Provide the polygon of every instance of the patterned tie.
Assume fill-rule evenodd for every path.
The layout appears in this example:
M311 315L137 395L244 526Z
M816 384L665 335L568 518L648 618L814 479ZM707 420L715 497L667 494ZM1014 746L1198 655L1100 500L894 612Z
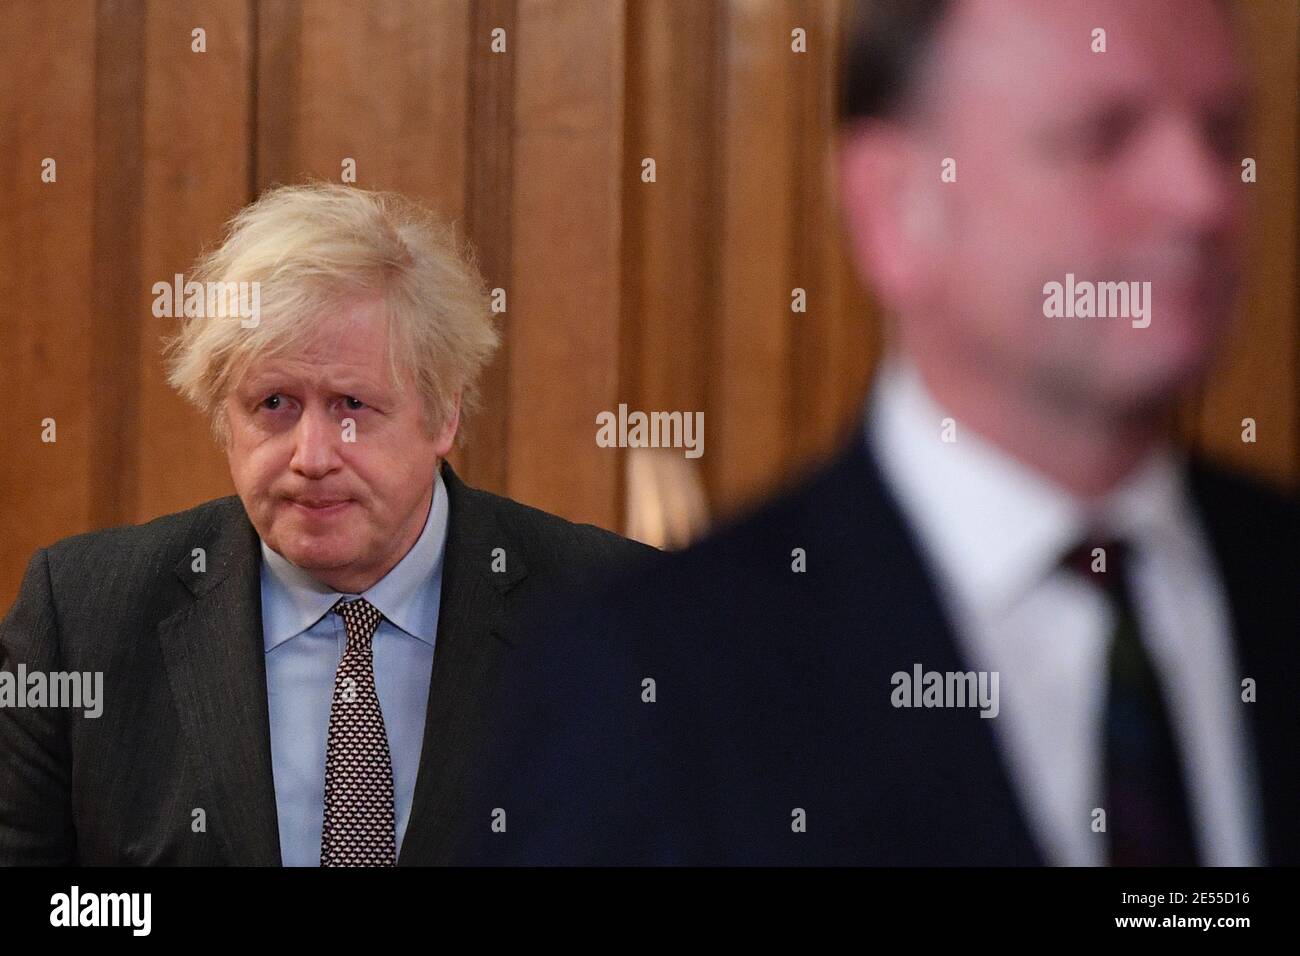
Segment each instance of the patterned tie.
M1157 674L1144 648L1126 569L1128 550L1123 541L1084 543L1066 555L1065 563L1108 594L1117 616L1109 651L1109 678L1104 731L1106 821L1112 866L1196 866L1197 858L1178 746L1169 720ZM1093 548L1104 550L1105 570L1093 570Z
M344 620L347 636L346 650L337 668L328 731L325 783L325 801L320 866L392 866L396 865L394 787L390 753L383 717L374 682L372 640L383 615L363 598L350 601L340 600L333 608Z

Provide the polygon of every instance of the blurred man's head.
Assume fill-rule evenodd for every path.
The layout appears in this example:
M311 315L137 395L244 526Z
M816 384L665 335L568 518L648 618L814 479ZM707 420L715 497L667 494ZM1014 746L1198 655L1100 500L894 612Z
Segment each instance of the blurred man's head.
M1054 409L1056 415L1114 422L1162 418L1180 391L1204 373L1228 323L1237 277L1244 196L1238 145L1247 102L1227 6L1214 0L875 0L865 4L847 47L840 185L858 268L898 323L898 341L933 386L974 401ZM1044 315L1045 284L1065 281L1068 273L1081 282L1151 282L1150 325L1142 329L1126 318L1050 318ZM942 182L943 162L955 159L956 182ZM1105 52L1095 52L1098 28L1105 31Z
M194 278L197 282L257 283L257 319L190 317L172 346L171 383L210 417L215 434L226 449L236 490L263 542L337 591L359 593L387 573L415 543L427 516L438 461L453 447L463 412L474 403L476 378L498 342L481 278L446 227L425 210L397 196L338 186L321 185L275 189L238 214L221 246L202 260Z

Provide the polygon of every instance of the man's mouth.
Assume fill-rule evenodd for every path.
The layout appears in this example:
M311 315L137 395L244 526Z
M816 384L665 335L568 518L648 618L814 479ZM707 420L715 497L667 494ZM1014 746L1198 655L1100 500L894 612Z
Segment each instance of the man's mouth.
M289 499L289 503L305 513L315 515L324 515L338 512L351 503L351 499L322 499L301 498L297 499Z

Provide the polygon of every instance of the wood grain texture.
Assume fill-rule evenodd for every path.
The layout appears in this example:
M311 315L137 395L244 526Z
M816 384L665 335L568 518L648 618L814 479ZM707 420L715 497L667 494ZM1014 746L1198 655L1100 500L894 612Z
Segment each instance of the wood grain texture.
M470 27L466 35L468 76L466 191L465 210L467 237L477 252L479 267L488 288L509 290L512 276L513 248L511 208L514 166L513 115L516 59L510 52L493 52L492 31L503 30L508 38L516 33L516 0L485 0L472 6ZM466 443L451 456L453 464L467 481L500 493L508 486L509 448L507 433L509 417L509 374L512 343L510 312L496 315L502 343L480 380L481 407L477 415L466 422Z
M616 407L619 359L622 192L638 173L623 154L624 11L622 3L609 0L520 0L514 37L516 84L512 227L514 249L510 303L510 400L508 493L535 506L610 528L618 523L619 454L595 445L597 413Z
M711 438L709 488L714 501L748 503L771 491L784 474L792 437L791 292L795 285L795 194L798 172L792 134L799 106L794 82L799 67L783 22L788 5L772 1L731 5L727 12L723 50L725 61L723 211L722 243L725 251L720 275L722 303L714 333L714 356L726 356L709 377Z
M356 161L357 185L374 189L395 189L430 204L449 220L461 221L464 211L468 48L469 6L467 2L399 0L360 4L339 0L301 0L294 12L299 31L296 45L297 75L289 94L296 98L281 109L296 129L288 168L272 171L282 181L299 181L310 176L339 183L345 158ZM262 81L258 94L269 100L276 95Z
M1198 445L1212 456L1283 485L1300 485L1300 260L1297 223L1300 218L1300 194L1297 189L1300 100L1300 2L1257 3L1238 3L1249 60L1253 65L1258 104L1245 152L1258 162L1258 182L1239 187L1250 192L1252 215L1248 264L1236 328L1220 364L1198 402L1197 435ZM1242 421L1248 417L1257 421L1257 442L1242 442Z
M15 403L0 465L0 604L8 605L33 549L68 534L170 512L230 491L226 463L199 418L166 389L158 350L168 322L149 315L150 285L188 268L230 215L269 185L315 177L338 181L343 157L356 159L359 186L403 190L460 224L490 286L506 289L505 345L481 383L485 404L455 462L471 482L572 518L624 530L624 451L595 445L595 415L623 403L646 410L705 411L705 457L694 464L716 517L745 509L831 452L858 421L883 332L878 310L855 276L827 175L845 0L177 0L17 0L6 5L0 38L1 166L7 189L0 211L0 299L10 340L2 371ZM1300 84L1300 2L1238 3L1262 100L1249 151L1259 162L1251 256L1239 332L1210 384L1180 411L1183 432L1206 452L1278 483L1300 485L1300 297L1297 290L1297 89ZM58 184L40 183L40 160L58 158ZM1259 443L1240 442L1243 417L1259 421ZM58 443L40 442L42 418L57 419ZM208 53L189 51L194 26L207 30ZM807 290L808 312L791 312L792 288ZM640 161L655 158L656 183L642 183ZM807 30L808 52L790 50L795 27ZM495 27L506 30L506 53L487 47Z
M634 173L624 194L620 400L633 409L705 413L705 458L687 462L692 471L713 460L708 449L713 410L707 405L712 335L721 302L723 199L721 187L722 66L714 56L724 22L722 5L656 0L629 6L624 152ZM655 182L642 182L639 166L646 158L655 161Z
M5 184L0 214L0 308L6 339L0 373L9 400L4 440L0 445L0 606L8 609L35 548L91 527L94 489L93 430L98 421L91 382L95 364L94 325L103 319L95 276L90 267L95 234L96 136L96 74L87 66L94 62L97 33L97 3L83 0L60 5L20 4L7 11L0 35L0 179ZM57 182L41 182L42 162L49 157L57 163ZM57 441L42 442L43 419L54 418Z
M164 341L178 330L178 320L152 316L153 283L171 283L175 273L188 274L199 253L219 240L225 222L247 202L251 160L252 11L250 2L214 4L198 0L154 4L146 21L142 188L140 200L140 282L126 318L137 331L135 436L130 452L137 475L127 520L139 522L234 492L224 454L213 442L206 420L180 398L166 382L162 353ZM191 30L204 29L206 52L192 51Z
M87 381L91 418L88 438L91 473L90 523L94 527L123 523L134 508L140 461L134 453L138 441L140 376L137 358L141 336L138 307L143 286L141 255L144 137L145 3L141 0L101 0L96 11L95 68L94 199L91 268L95 291L90 339L94 358Z

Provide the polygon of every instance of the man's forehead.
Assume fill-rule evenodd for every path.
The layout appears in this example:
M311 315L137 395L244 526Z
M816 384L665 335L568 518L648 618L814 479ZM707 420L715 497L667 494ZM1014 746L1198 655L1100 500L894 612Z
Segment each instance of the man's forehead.
M377 356L363 356L354 352L345 351L332 355L322 355L309 351L290 350L283 353L252 359L240 378L246 387L282 386L294 383L301 383L329 389L346 391L352 388L387 389L391 386L387 364Z
M1158 96L1200 99L1240 94L1244 82L1228 6L1221 0L957 0L937 39L936 93L953 101L976 99L989 92L1023 102L1064 102L1067 97ZM1097 30L1104 30L1105 52L1096 52Z
M289 333L283 331L264 346L268 351L265 355L254 354L248 364L249 371L291 371L296 374L316 368L352 369L362 371L386 368L389 330L383 312L375 303L364 300L354 300L322 311L308 323ZM276 320L272 317L266 324L271 325Z

